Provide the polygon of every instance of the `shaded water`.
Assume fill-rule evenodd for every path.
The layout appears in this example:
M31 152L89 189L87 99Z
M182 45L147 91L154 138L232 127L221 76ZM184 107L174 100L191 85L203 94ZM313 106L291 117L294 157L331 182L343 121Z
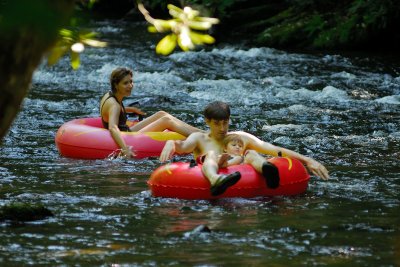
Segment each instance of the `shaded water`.
M41 66L35 73L32 88L19 115L0 149L0 205L16 201L35 203L41 202L56 215L45 220L18 225L3 223L0 228L0 266L38 265L159 266L310 266L400 266L399 201L400 95L400 66L396 60L368 56L310 55L285 52L267 48L245 48L221 45L213 49L187 53L176 53L168 57L159 57L154 54L154 37L148 35L143 24L104 21L94 23L93 27L107 38L111 46L102 50L87 49L82 57L82 67L77 71L71 71L66 58L54 67ZM325 181L312 177L308 191L301 196L247 199L227 199L215 201L192 201L152 198L145 184L151 172L160 165L157 159L128 160L77 160L60 157L54 143L55 131L65 122L78 117L98 116L98 102L101 95L108 90L108 75L116 66L128 66L135 70L133 96L124 103L140 101L141 107L149 113L163 109L196 126L203 127L204 122L200 113L206 103L216 99L229 102L232 106L232 129L244 129L265 140L310 156L324 163L330 171L331 180ZM212 232L196 232L195 227L206 224Z

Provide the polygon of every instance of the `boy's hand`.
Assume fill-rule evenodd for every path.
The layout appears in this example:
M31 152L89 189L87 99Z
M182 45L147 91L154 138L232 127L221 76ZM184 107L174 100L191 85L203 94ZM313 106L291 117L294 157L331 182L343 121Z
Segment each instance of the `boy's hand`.
M310 172L315 175L320 177L325 180L329 179L329 174L325 166L315 160L311 159L310 158L306 165Z

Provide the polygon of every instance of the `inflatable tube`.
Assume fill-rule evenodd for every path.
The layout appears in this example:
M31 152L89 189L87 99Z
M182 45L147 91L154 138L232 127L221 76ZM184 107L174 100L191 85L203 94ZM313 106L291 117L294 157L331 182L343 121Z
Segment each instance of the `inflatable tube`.
M210 194L210 185L207 179L203 175L201 171L201 165L197 165L192 167L190 163L178 162L168 164L161 166L154 171L147 183L154 197L160 197L186 199L209 199L233 197L251 198L261 196L296 195L306 191L310 177L306 169L300 161L294 159L283 157L285 158L272 158L267 160L274 164L279 169L280 183L279 188L273 189L267 188L265 180L251 165L245 164L231 166L222 170L218 173L225 174L238 171L242 174L241 179L234 185L228 188L222 195L215 197Z
M85 118L72 120L62 125L58 130L56 134L55 141L60 154L66 157L85 159L103 159L119 149L113 138L108 130L103 128L101 118ZM133 147L136 154L135 158L142 158L154 156L159 156L167 140L182 140L186 137L175 132L165 131L163 132L148 132L144 133L132 132L121 132L122 137L128 145ZM128 121L128 125L134 124L135 122Z

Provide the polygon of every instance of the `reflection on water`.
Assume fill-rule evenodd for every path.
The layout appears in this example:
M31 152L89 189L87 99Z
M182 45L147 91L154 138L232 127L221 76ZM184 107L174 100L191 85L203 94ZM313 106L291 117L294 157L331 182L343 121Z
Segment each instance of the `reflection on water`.
M0 264L6 266L31 265L94 265L109 266L113 264L141 266L223 265L244 266L292 265L383 266L399 266L399 192L400 180L398 166L400 142L400 67L390 60L369 56L312 55L285 52L267 48L243 48L222 46L197 52L177 53L167 57L157 57L154 53L151 40L143 24L104 21L94 23L93 28L106 34L111 46L101 50L90 49L82 56L82 68L71 72L67 57L54 67L41 66L35 73L31 91L24 103L23 108L0 149L0 189L2 205L16 201L42 203L56 215L51 218L18 226L2 222L0 230ZM134 69L135 90L126 103L139 101L142 108L150 113L163 109L196 126L203 127L202 109L209 100L223 100L232 104L232 129L243 129L277 145L284 146L320 160L328 167L332 178L327 182L312 177L307 193L302 196L247 199L226 199L214 201L194 201L152 198L145 184L152 171L160 165L156 158L131 161L119 158L100 160L74 160L60 157L54 143L55 132L65 122L78 117L98 116L98 100L109 89L108 76L116 66L127 66ZM196 231L198 226L207 227L210 231ZM180 160L189 160L191 156L181 156Z

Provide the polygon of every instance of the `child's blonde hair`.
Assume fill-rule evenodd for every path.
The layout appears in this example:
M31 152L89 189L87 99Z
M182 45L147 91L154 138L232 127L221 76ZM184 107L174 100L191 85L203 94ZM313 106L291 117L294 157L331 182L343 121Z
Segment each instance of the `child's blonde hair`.
M235 134L230 134L228 135L224 138L223 143L224 148L226 148L228 144L229 143L234 141L242 145L243 147L244 145L244 143L241 137L239 136L241 135Z

